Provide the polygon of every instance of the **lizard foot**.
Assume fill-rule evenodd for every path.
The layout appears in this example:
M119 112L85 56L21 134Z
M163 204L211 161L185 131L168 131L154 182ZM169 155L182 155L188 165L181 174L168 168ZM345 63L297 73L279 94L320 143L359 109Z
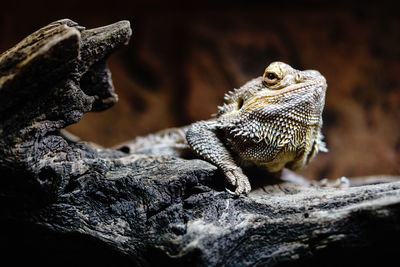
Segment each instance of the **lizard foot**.
M236 188L234 193L239 195L240 194L245 193L243 194L247 194L250 192L251 188L250 183L247 176L244 174L240 168L236 168L225 172L225 176L230 184L236 187Z
M317 182L317 185L321 187L325 187L342 188L348 188L350 187L350 183L349 179L343 176L343 177L337 179L333 181L329 181L329 180L325 178L320 181Z

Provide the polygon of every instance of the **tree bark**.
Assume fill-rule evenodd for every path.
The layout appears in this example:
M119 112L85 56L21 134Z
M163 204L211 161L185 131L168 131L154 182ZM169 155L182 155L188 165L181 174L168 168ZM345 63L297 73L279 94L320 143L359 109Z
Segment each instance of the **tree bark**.
M269 185L252 178L254 190L247 196L234 197L225 191L223 178L215 166L201 160L154 154L130 154L111 149L102 149L88 143L75 141L60 133L61 129L80 120L85 112L104 110L117 101L110 75L105 63L108 56L128 41L131 35L129 22L123 21L104 27L89 30L66 18L50 24L34 33L0 56L0 148L1 248L5 256L17 264L25 258L42 265L134 265L141 266L174 264L203 266L328 265L340 264L345 265L379 263L396 259L400 234L400 178L395 176L350 179L353 186L346 188L320 187L312 184L265 180ZM295 177L290 172L286 177ZM18 257L9 256L15 253Z

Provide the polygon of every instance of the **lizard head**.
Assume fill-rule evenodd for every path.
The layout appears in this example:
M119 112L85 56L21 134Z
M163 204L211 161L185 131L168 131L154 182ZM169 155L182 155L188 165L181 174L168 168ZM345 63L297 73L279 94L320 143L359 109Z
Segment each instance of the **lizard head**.
M272 110L276 107L271 105L277 102L295 105L299 103L304 105L312 101L316 104L321 103L320 107L323 107L327 85L325 78L317 70L306 70L302 71L294 69L288 64L281 62L273 62L266 68L262 77L255 78L239 88L229 92L225 96L225 102L223 106L218 107L219 111L218 116L224 115L233 116L238 112L254 111L256 109ZM309 105L310 108L316 105Z
M287 110L292 110L301 107L308 113L318 116L322 114L327 86L326 79L317 70L305 70L303 71L295 69L288 65L282 62L273 62L266 68L262 77L254 80L245 85L246 91L251 93L243 93L244 100L241 108L243 113L250 112L257 110L263 113L273 113L284 108ZM250 89L250 87L255 86L258 90Z

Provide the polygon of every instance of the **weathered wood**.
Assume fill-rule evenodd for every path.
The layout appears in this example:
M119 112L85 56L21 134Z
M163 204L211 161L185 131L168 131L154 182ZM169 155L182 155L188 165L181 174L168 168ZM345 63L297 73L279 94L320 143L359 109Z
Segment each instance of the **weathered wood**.
M79 120L85 112L105 109L116 101L109 72L105 64L108 55L129 40L131 33L129 22L121 22L89 31L69 20L60 20L40 29L0 56L0 187L2 251L28 255L37 263L57 265L64 264L83 265L132 264L142 266L162 264L213 266L273 265L296 264L318 265L364 263L375 263L396 258L399 245L390 243L400 238L400 177L391 177L389 182L343 188L325 188L304 184L274 181L270 185L261 184L247 196L233 197L224 190L223 178L214 166L201 160L153 154L127 154L113 149L101 149L84 142L73 141L60 134L59 130ZM370 179L357 178L355 184L369 183ZM253 178L253 185L261 181ZM76 247L81 251L76 258Z

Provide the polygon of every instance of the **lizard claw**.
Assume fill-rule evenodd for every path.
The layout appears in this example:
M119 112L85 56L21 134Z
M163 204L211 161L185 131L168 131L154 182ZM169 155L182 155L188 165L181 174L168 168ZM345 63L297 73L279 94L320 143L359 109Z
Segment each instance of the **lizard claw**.
M239 194L236 193L232 191L227 188L225 188L225 191L234 197L239 197Z
M251 188L250 183L247 176L243 174L242 170L240 168L236 168L225 172L225 175L228 181L231 185L236 187L234 194L238 195L243 194L241 193L247 194L250 192Z

